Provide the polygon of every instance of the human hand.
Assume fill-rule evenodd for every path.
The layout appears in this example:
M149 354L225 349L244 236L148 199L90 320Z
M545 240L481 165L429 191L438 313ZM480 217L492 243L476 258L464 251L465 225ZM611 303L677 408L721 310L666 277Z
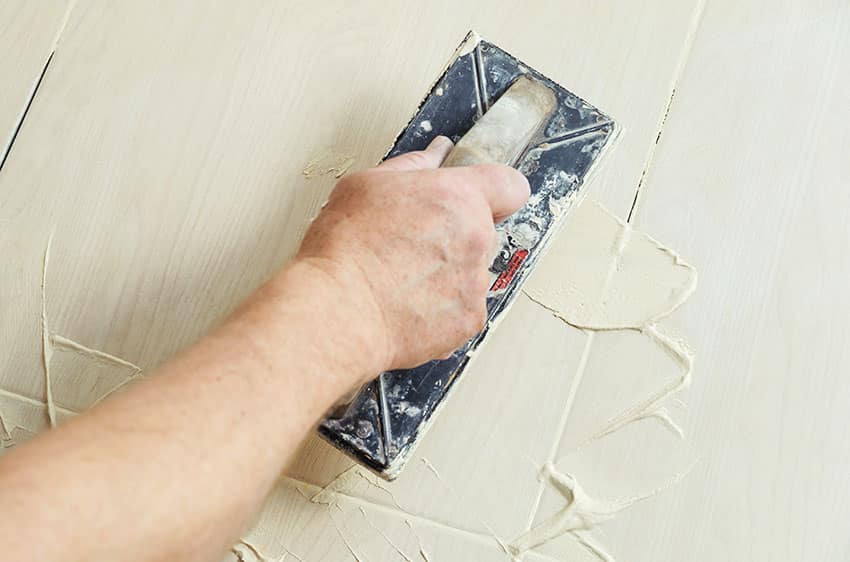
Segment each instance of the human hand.
M374 346L381 370L413 367L431 359L445 357L483 328L486 317L486 295L490 281L488 269L497 249L498 239L494 225L515 212L530 196L527 178L511 167L491 164L452 168L438 168L452 148L451 140L438 136L426 150L409 153L387 160L378 167L342 178L331 193L328 203L309 228L296 259L322 269L365 305L362 321L372 323L368 328L381 336Z

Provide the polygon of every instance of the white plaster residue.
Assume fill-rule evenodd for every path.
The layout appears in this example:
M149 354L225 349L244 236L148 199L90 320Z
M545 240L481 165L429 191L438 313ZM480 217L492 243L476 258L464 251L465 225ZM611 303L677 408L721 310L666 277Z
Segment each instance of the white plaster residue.
M359 510L367 524L381 536L406 562L414 562L393 540L370 520L364 508L361 506Z
M669 355L680 364L681 370L680 376L667 384L648 397L638 402L617 416L609 420L605 427L578 446L577 449L617 430L632 422L649 417L659 418L669 428L679 436L683 436L683 430L669 417L669 411L663 408L664 404L690 385L693 362L693 354L684 342L664 333L655 325L648 325L640 328L641 332L647 335Z
M10 432L9 432L7 424L3 415L0 411L0 446L6 447L5 442L13 440Z
M561 233L524 287L526 295L569 325L588 332L588 348L596 331L632 330L642 333L649 340L648 345L656 345L679 365L680 375L608 420L602 428L577 445L574 452L638 420L654 418L682 439L684 432L671 416L666 404L678 399L674 396L690 384L693 355L685 342L662 331L656 324L685 302L695 290L697 278L696 271L675 253L647 235L637 231L596 202L587 201L576 209ZM619 501L597 500L585 493L572 476L556 469L559 459L547 463L544 468L544 478L567 498L567 506L554 516L529 529L511 544L515 556L567 533L604 562L614 560L590 534L592 529L638 501L648 498L679 481L684 473L676 476L668 484L649 493Z
M329 513L330 518L333 523L336 530L339 536L346 548L349 552L356 562L366 562L358 553L342 531L333 513ZM339 505L335 507L339 509Z
M590 533L598 525L613 518L619 513L637 503L652 497L681 481L692 467L676 475L663 485L645 493L619 500L597 499L584 490L572 475L560 471L550 462L544 466L542 477L565 497L566 503L563 509L517 538L509 545L512 555L518 556L559 536L569 533L604 562L610 562L614 559L593 538Z
M421 457L421 461L424 465L438 480L442 481L442 477L436 467L432 464L430 460L425 457Z
M42 349L42 366L44 374L45 388L45 403L50 427L55 427L57 423L57 408L53 393L53 384L51 368L51 363L55 349L67 350L97 361L127 368L132 371L129 377L96 399L93 405L98 403L129 382L142 372L141 368L126 360L103 351L88 347L71 339L50 331L47 315L47 275L51 248L54 231L48 237L43 258L43 262L41 282L41 327Z
M431 132L433 129L431 122L428 120L423 120L420 124L420 126L423 130L427 132Z
M409 520L405 519L405 523L410 530L411 534L415 537L417 541L419 554L423 562L431 562L428 554L423 545L420 537L415 531L412 524Z
M43 263L41 285L41 324L42 346L42 356L45 386L45 398L50 427L56 427L56 412L52 389L52 383L50 369L50 363L52 356L52 348L50 340L50 334L48 326L46 308L46 284L47 274L50 252L53 236L53 232L51 232L48 238L43 258Z
M75 352L94 360L128 368L136 373L143 371L140 367L128 361L121 358L99 350L91 348L58 334L50 334L50 342L54 348L62 349Z
M363 477L361 469L357 465L353 465L338 475L329 483L323 488L310 497L311 502L320 504L331 505L336 502L338 494L342 492L348 492L352 490L361 477Z
M481 36L472 29L458 48L454 57L452 57L452 61L459 57L469 54L475 49L482 40Z
M564 230L552 243L551 247L524 287L524 293L573 327L597 330L638 329L664 318L685 302L695 289L697 277L695 269L680 259L678 255L645 234L633 230L629 224L621 220L593 201L586 201L578 207L570 217Z
M331 174L334 178L339 178L345 174L355 162L355 157L329 149L320 153L309 161L301 171L305 178L310 179Z
M237 545L230 549L231 551L237 558L241 562L245 562L244 553L240 550L243 548L250 552L257 562L269 562L267 559L256 546L244 539L240 539Z
M596 202L587 201L575 211L564 231L553 243L547 258L541 262L524 289L526 295L571 326L589 331L634 330L644 334L681 366L681 376L610 420L604 428L580 444L579 448L639 419L653 416L678 435L684 433L663 407L664 403L689 385L694 356L685 342L662 331L656 324L685 302L695 290L697 279L696 270L675 253L647 235L636 231Z
M380 483L379 477L369 472L357 465L353 465L335 477L330 483L310 497L310 502L328 505L336 505L340 495L349 495L358 482L363 481L380 490L390 497L393 504L400 510L405 511L399 503L392 491Z

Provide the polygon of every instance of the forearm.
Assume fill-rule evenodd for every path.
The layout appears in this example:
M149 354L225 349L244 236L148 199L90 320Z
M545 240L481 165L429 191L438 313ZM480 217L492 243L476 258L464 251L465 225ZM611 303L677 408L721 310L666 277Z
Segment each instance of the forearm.
M365 345L375 334L367 334L357 304L333 302L327 295L348 296L331 286L338 282L307 265L300 264L283 271L216 331L160 369L147 380L0 459L0 540L9 559L70 560L211 560L236 539L307 432L321 415L344 391L379 367L374 355ZM361 333L348 333L355 325Z

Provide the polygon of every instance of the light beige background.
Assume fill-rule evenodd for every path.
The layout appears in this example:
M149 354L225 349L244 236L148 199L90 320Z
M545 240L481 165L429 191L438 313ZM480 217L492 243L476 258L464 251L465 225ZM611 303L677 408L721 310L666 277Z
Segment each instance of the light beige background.
M0 147L5 153L49 57L54 54L0 173L0 343L0 414L22 434L44 428L44 380L41 362L42 260L49 235L54 233L44 298L52 332L134 363L147 371L200 335L292 255L307 218L334 183L330 175L308 180L300 171L316 155L332 153L354 158L354 170L376 163L470 27L616 117L626 130L590 187L594 198L686 256L701 272L700 290L665 326L686 335L698 358L687 410L674 413L688 435L682 442L651 420L634 424L562 463L601 496L621 497L660 485L697 458L697 464L679 485L624 512L593 533L617 560L848 560L850 447L844 432L850 398L847 281L850 277L850 192L845 184L850 114L850 5L840 0L785 2L713 0L627 2L232 2L2 0L0 6ZM673 372L663 357L650 356L636 334L588 334L568 327L524 297L497 331L402 478L385 491L362 481L333 507L305 500L351 464L314 438L280 485L252 538L272 560L290 553L305 560L391 560L407 558L437 560L507 560L494 535L508 541L564 505L564 498L538 482L538 469L555 452L565 452L625 403ZM127 368L58 350L51 365L60 415L79 411L133 373ZM526 557L530 560L595 560L593 554L566 535ZM577 370L584 373L563 433L558 428Z

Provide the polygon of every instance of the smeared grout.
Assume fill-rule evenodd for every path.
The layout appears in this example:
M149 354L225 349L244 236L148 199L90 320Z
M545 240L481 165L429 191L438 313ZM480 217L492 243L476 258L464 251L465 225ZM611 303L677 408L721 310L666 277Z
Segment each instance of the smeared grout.
M136 376L142 373L142 368L126 360L103 351L90 348L71 339L55 333L50 335L50 340L55 348L74 352L94 360L128 368L133 372L124 380L118 383L92 403L92 406L97 405L123 387L136 379Z
M512 553L508 544L501 538L497 535L493 528L482 519L479 519L480 523L485 527L490 535L497 543L502 550L507 554L511 555Z
M671 292L657 310L652 307L646 310L639 307L624 314L609 314L611 286L615 278L623 269L623 260L634 231L629 223L620 219L595 202L586 202L585 213L601 213L588 222L589 215L581 217L592 236L597 224L606 227L605 219L615 221L617 229L613 236L610 261L598 270L604 273L598 294L588 283L598 282L589 277L574 285L554 288L554 293L548 295L544 289L553 289L552 285L530 283L524 291L526 296L567 324L588 334L590 343L594 333L600 331L638 331L649 338L680 366L681 372L679 377L608 421L607 425L569 452L574 452L638 420L655 418L680 438L684 437L683 431L663 405L668 401L684 407L684 402L674 396L690 384L694 356L685 343L662 332L657 325L658 321L668 316L688 299L696 288L696 270L681 259L679 255L645 234L641 233L642 240L670 258L672 272L679 268L686 271L680 285L678 276L672 278ZM604 562L613 562L612 557L594 540L589 531L599 523L612 517L632 504L652 496L679 481L684 474L677 475L670 483L647 494L619 502L601 502L586 495L572 476L558 472L555 467L563 458L555 460L563 432L559 429L548 461L544 468L547 480L562 492L569 502L565 509L532 529L542 497L544 481L531 511L528 530L511 544L515 556L568 532L581 544ZM580 382L590 349L586 346L564 410L563 418L569 416L575 392ZM564 264L576 261L561 255ZM592 295L598 302L591 301L585 295ZM562 308L556 306L560 298Z
M415 531L411 522L407 519L404 519L405 523L408 527L412 535L417 539L418 547L418 552L423 561L424 562L431 562L428 554L423 545L420 537Z
M345 536L342 532L332 512L329 510L328 512L330 517L339 536L349 552L356 561L357 562L366 562L354 549ZM341 509L338 504L334 506L341 511Z
M579 387L583 379L589 357L593 344L595 336L595 332L591 331L585 331L587 338L573 378L561 417L552 446L547 457L547 462L555 462L572 408ZM545 481L541 481L527 522L526 531L530 530L536 517L545 489ZM534 468L538 468L536 464Z
M352 466L347 469L335 477L326 485L308 499L313 503L331 505L335 503L339 492L348 490L354 486L354 481L359 478L355 471L357 466Z
M141 371L136 371L127 378L120 382L115 385L105 393L93 402L90 407L92 407L100 403L133 381L137 380L137 375L141 374Z
M362 479L374 487L379 489L389 496L395 506L401 511L406 513L406 510L399 503L393 492L380 483L377 476L371 474L366 472L357 465L353 465L338 475L328 484L310 498L310 502L328 505L335 504L340 492L344 492L348 491L356 485L355 482Z
M493 535L467 528L455 523L448 523L432 517L410 512L406 512L392 506L343 491L339 491L338 495L348 503L365 506L369 509L395 517L405 521L411 531L417 538L411 520L446 534L460 537L476 544L492 546ZM322 487L289 475L283 474L279 479L280 484L293 488L301 494L308 502L311 498L301 490L303 489L313 491L317 493L322 491ZM558 562L556 558L546 554L537 552L535 556L539 559L554 562ZM430 555L423 550L422 556L424 562L433 562L429 559ZM451 490L449 486L444 483L446 489ZM304 562L301 558L297 559Z
M677 379L664 386L651 396L635 404L617 416L611 419L605 427L575 447L571 452L574 452L605 436L610 434L635 421L653 415L661 409L664 403L674 395L688 387L691 381L691 375L693 364L693 354L682 340L676 340L660 331L656 325L649 325L641 328L640 332L646 334L679 363L683 373ZM680 427L671 421L673 433L683 433Z
M688 300L696 289L697 275L695 268L686 262L676 253L645 233L634 230L631 225L610 212L598 202L587 200L576 211L572 222L567 224L567 232L555 241L553 250L557 251L559 244L566 244L565 252L581 251L574 246L575 241L585 239L592 243L596 240L605 241L612 234L604 229L615 224L617 229L602 280L589 277L582 278L575 273L568 275L559 270L548 276L541 276L539 272L560 263L575 263L581 256L561 255L562 261L556 262L550 259L541 263L538 273L530 278L523 291L526 296L569 325L579 329L602 331L609 331L629 329L638 330L666 318ZM670 261L670 271L686 276L684 282L666 295L666 302L659 304L660 308L651 311L629 310L631 318L612 318L609 301L611 285L617 274L622 271L624 252L636 235L638 242L645 242ZM588 271L594 271L602 265L592 259ZM566 287L552 286L552 282L565 281ZM634 295L633 303L643 303L640 295ZM588 299L586 295L595 296L599 299ZM570 232L571 227L577 231Z
M285 552L284 557L289 556L291 556L300 562L305 562L304 559L299 556L290 550L284 547Z
M53 235L53 230L48 237L43 259L43 264L41 284L41 324L42 346L42 357L45 385L45 398L48 417L51 428L56 426L56 419L55 404L53 399L51 375L50 370L50 363L52 356L52 350L48 326L46 308L46 284L48 265Z
M331 175L335 178L341 178L351 167L355 161L354 157L329 150L326 150L313 158L306 164L302 171L303 176L307 179L310 179L326 175Z
M244 546L246 548L254 555L259 562L268 562L267 558L263 555L257 547L243 538L238 541L238 545Z
M1 410L0 412L0 442L12 440L12 436L8 429L7 424Z
M664 407L659 407L659 410L651 411L637 417L634 421L637 421L643 419L655 419L676 435L681 439L684 439L684 432L680 425L674 421L668 409Z
M380 534L384 539L406 562L414 562L411 558L407 556L401 548L397 545L378 527L370 520L363 506L359 506L359 510L363 516L364 520L366 520L367 524Z
M441 475L434 465L430 461L430 460L425 457L421 457L422 462L429 471L433 473L438 480L442 481Z
M470 53L475 49L482 40L481 36L473 30L470 30L463 42L457 48L454 56L452 57L452 61L455 59Z
M27 396L10 391L0 387L0 396L3 396L38 407L45 407L45 402L31 398ZM60 412L70 416L76 415L80 412L58 405L55 408Z
M75 352L93 359L110 363L118 366L122 366L137 372L143 371L140 367L128 361L103 351L88 347L80 343L60 335L54 333L49 335L51 343L57 348Z
M50 332L49 327L46 308L47 276L50 253L54 231L50 232L44 253L41 283L41 318L42 358L45 386L45 403L51 428L56 427L56 404L53 396L52 379L50 365L55 348L72 351L95 360L101 361L128 368L133 371L127 380L121 382L95 401L95 405L132 380L137 375L143 371L140 367L126 360L103 351L91 348L64 336Z
M619 513L637 503L652 497L681 481L693 468L693 464L684 471L677 474L665 484L645 493L620 500L606 500L595 498L588 494L572 475L560 471L551 463L547 463L541 476L565 497L567 504L563 509L515 539L510 545L511 555L518 556L564 534L570 534L605 562L612 562L613 558L586 533L600 524L613 518Z
M491 538L488 534L441 521L434 518L406 511L377 501L352 494L345 490L340 490L337 494L349 502L366 505L371 509L377 510L402 519L408 518L426 525L431 526L445 532L457 534L481 543L489 543ZM297 489L303 488L315 490L316 493L321 492L322 488L316 485L291 476L283 475L279 480Z
M602 562L615 562L614 558L594 539L588 531L573 531L571 534L579 544L583 546L598 558Z

